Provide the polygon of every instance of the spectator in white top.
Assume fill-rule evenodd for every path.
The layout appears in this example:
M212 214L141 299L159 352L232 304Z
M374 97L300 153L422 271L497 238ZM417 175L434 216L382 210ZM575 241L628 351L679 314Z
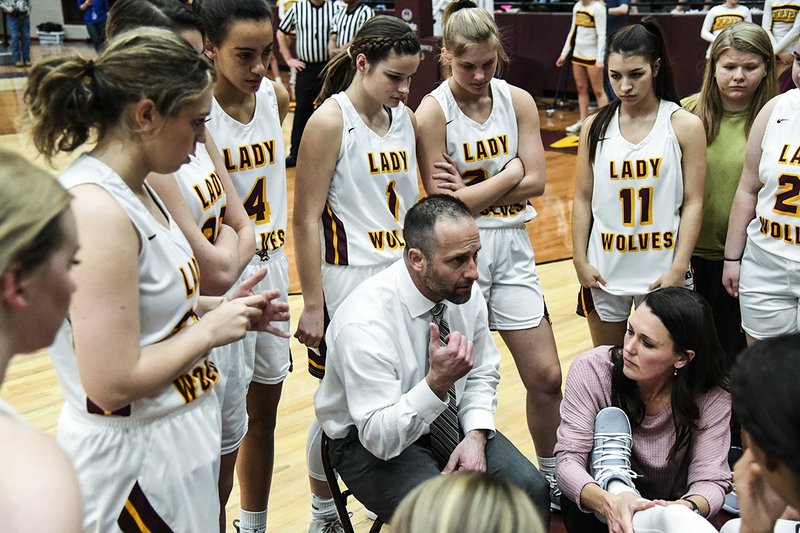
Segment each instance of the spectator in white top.
M743 21L752 22L752 16L748 7L739 5L739 0L725 0L722 4L715 6L708 11L705 17L700 34L701 38L710 43L705 55L706 58L710 57L711 47L717 36L726 28Z

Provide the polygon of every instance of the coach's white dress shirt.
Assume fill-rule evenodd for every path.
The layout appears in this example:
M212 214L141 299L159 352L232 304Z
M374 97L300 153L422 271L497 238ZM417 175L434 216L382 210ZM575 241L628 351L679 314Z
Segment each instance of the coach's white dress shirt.
M404 262L402 258L390 267L365 281L342 303L327 330L326 340L328 348L326 373L315 396L316 415L327 435L334 439L346 437L350 426L356 426L361 444L378 458L385 460L395 457L429 430L429 425L448 405L430 389L425 380L431 310L435 304L420 293L411 279ZM452 332L459 331L474 342L474 365L472 370L455 383L460 425L465 434L474 429L485 429L493 436L500 356L488 329L486 302L476 282L469 301L460 305L445 301L447 308L446 316Z

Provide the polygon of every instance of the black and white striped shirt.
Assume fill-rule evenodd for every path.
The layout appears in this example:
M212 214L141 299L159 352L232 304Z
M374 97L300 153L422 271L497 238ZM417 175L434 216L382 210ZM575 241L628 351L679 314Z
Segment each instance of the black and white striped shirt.
M334 15L331 32L337 35L336 46L340 47L352 41L358 31L365 22L374 16L374 11L367 5L361 3L349 12L349 6L343 6L336 11Z
M296 33L296 52L299 60L309 63L319 63L328 61L328 52L327 45L335 8L332 0L325 0L318 7L309 0L299 0L292 5L279 25L279 30L287 34Z

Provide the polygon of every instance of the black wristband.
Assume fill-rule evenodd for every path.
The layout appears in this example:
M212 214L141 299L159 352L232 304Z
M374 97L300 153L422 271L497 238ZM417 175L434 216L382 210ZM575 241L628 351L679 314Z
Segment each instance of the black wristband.
M725 262L741 262L742 256L739 256L741 257L735 259L731 259L726 257L723 258Z
M683 500L687 502L691 505L692 509L693 512L699 515L701 515L702 514L699 507L696 502L688 498L683 498Z

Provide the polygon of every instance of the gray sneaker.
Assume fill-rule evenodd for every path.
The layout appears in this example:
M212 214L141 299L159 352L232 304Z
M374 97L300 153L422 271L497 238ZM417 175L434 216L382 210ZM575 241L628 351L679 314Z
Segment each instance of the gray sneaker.
M307 529L308 533L344 533L343 527L338 517L332 520L321 520L323 519L312 520L309 524Z
M626 414L621 409L614 407L603 408L595 417L594 444L590 457L590 473L602 488L606 490L611 480L619 480L635 490L635 486L633 482L638 476L631 468L630 460L632 440L630 423Z

